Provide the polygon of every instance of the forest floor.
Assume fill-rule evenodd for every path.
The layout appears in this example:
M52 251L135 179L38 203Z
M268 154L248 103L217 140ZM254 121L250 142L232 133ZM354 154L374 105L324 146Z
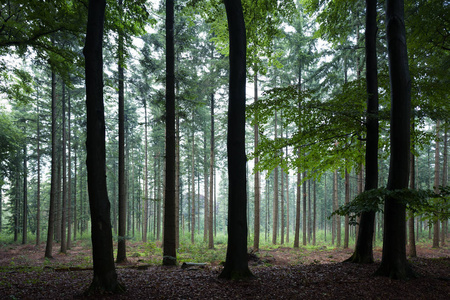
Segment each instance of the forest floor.
M223 267L220 263L225 252L225 245L218 245L218 250L209 250L198 247L195 255L183 253L181 247L179 261L206 262L206 266L197 266L186 268L161 266L162 256L158 245L129 242L128 247L128 263L117 265L118 278L128 290L122 295L102 295L101 299L296 299L450 299L450 246L433 250L429 244L420 244L417 248L418 257L408 260L419 278L406 281L392 280L388 278L371 276L379 265L381 257L381 248L374 248L375 264L361 265L341 262L351 255L352 249L331 248L324 246L292 248L282 247L263 250L249 257L249 266L256 279L233 282L217 279ZM59 245L54 245L54 259L43 259L45 245L0 245L0 299L86 299L83 293L90 285L92 278L92 266L90 249L86 241L78 242L65 254L58 253Z

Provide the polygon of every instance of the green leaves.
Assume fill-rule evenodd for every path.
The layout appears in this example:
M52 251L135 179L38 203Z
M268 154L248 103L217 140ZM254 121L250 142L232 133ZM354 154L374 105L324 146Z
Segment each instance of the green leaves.
M335 215L339 215L343 216L348 215L352 225L357 225L356 218L361 212L373 211L377 212L382 211L385 199L388 198L393 198L397 199L406 206L408 210L417 215L422 215L424 219L432 221L449 219L450 215L450 188L446 187L440 186L440 192L436 194L433 190L411 189L389 190L385 188L381 188L365 191L354 198L350 203L341 206L328 217Z
M365 128L364 124L365 98L366 100L364 86L361 82L355 81L344 85L343 91L326 100L319 100L314 90L299 91L297 86L293 85L281 88L275 88L266 92L260 100L247 107L247 115L253 126L256 121L259 125L261 140L255 152L250 155L250 159L256 156L260 156L259 170L271 170L281 163L286 168L295 169L299 168L304 171L308 172L309 176L319 177L325 170L343 167L349 170L362 162L364 158L363 146L361 141L364 137ZM281 117L281 126L288 131L288 137L275 139L271 138L274 115L274 111L278 112ZM283 151L284 147L289 147L291 154L283 158Z

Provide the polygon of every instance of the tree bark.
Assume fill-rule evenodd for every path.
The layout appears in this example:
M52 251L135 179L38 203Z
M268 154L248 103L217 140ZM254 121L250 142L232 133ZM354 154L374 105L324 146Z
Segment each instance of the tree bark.
M301 209L300 211L301 203L301 185L300 187L301 181L300 169L298 167L297 172L297 182L296 209L296 218L295 223L294 244L294 248L298 248L299 247L300 227L300 219Z
M45 255L46 258L53 258L52 254L53 242L55 219L55 205L57 189L57 162L56 135L57 131L56 116L56 76L54 71L52 69L51 80L51 114L52 114L51 131L51 185L48 222L47 237Z
M127 205L125 181L125 127L124 80L124 41L123 30L119 28L118 33L118 130L119 128L118 137L118 188L119 192L118 203L118 240L116 262L119 263L127 262L126 249L126 227ZM119 14L122 15L123 4L123 0L119 0ZM145 147L148 146L146 142Z
M174 55L174 0L167 0L166 5L166 92L166 140L165 155L166 159L165 178L164 223L163 256L163 265L177 265L176 253L175 216L175 127L175 77L174 68L175 64Z
M378 141L379 137L378 114L378 91L377 68L376 40L377 38L377 0L366 0L366 35L365 40L366 62L366 90L368 95L367 102L367 119L366 123L367 133L366 139L365 172L365 190L369 190L378 188ZM375 217L375 211L366 211L360 215L354 254L346 261L357 263L373 263L373 244ZM362 186L357 189L362 193Z
M88 10L88 20L85 46L83 51L85 58L87 125L87 138L86 142L87 158L86 162L88 174L88 188L91 217L91 232L94 275L88 293L119 292L124 289L118 282L114 262L111 224L110 215L110 203L108 197L106 183L105 146L105 126L103 96L103 62L102 51L103 29L106 0L90 0Z
M260 235L260 176L260 171L256 169L254 177L254 194L255 192L254 201L254 238L253 249L255 252L259 251ZM258 146L259 140L259 131L258 118L256 114L255 119L256 117L254 128L254 149L256 150ZM258 100L258 75L255 67L254 82L254 103L256 104ZM259 157L255 155L254 165L257 166L259 162Z
M214 229L213 225L214 215L214 192L215 188L214 181L214 171L215 151L214 153L215 148L214 127L214 95L212 92L211 97L211 126L210 149L210 173L209 171L210 181L209 209L208 230L209 234L208 239L208 249L214 249Z
M272 240L272 244L276 244L277 243L278 223L279 206L278 193L278 165L274 170L274 187L273 212L273 216ZM277 137L277 111L275 111L275 130L274 134L275 134L274 138L276 141Z
M230 48L229 55L230 66L229 89L228 128L227 141L229 193L228 196L228 241L226 259L224 268L219 276L220 278L236 280L250 278L254 277L248 268L247 247L247 219L246 212L247 204L246 181L245 129L245 95L246 73L246 36L245 25L242 7L240 0L225 0L225 5L229 30Z
M440 141L439 143L440 135L440 122L441 121L437 120L436 125L436 132L435 153L435 157L434 184L434 191L435 193L439 193L440 165ZM440 238L439 231L440 227L440 223L438 218L437 217L433 224L433 243L432 248L439 248L439 243Z
M67 150L66 127L66 106L65 85L63 82L62 91L62 174L62 182L63 188L62 186L61 224L61 235L60 252L65 254L67 251L67 190L67 156L66 154Z
M387 189L392 191L407 188L409 179L410 141L411 90L411 82L409 72L404 19L404 4L402 0L386 0L386 24L391 96L391 118L390 137L391 153ZM382 261L375 275L386 276L395 279L403 279L415 277L406 259L406 228L405 224L406 212L406 207L402 200L391 196L385 198L384 213L384 228Z
M410 212L409 220L408 221L409 241L408 246L409 244L409 256L412 257L417 257L416 250L414 226L414 213ZM415 158L413 153L411 151L410 158L410 189L415 189Z

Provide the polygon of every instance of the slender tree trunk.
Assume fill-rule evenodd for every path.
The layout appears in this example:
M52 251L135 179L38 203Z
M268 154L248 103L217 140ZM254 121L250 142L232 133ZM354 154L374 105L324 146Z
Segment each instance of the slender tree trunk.
M313 183L313 213L312 228L313 241L312 243L314 247L316 244L316 201L317 203L316 194L316 180L314 180Z
M176 215L175 211L176 207L175 202L175 142L176 137L175 126L175 75L174 68L175 64L174 49L174 0L167 0L166 3L166 89L166 150L165 154L166 162L165 173L164 214L164 228L163 251L163 265L177 265L176 250L176 232L175 219Z
M214 94L211 94L211 126L210 149L210 170L209 174L210 178L210 184L209 207L209 217L208 230L209 234L208 241L208 248L213 250L214 246L214 234L213 230L214 230L213 226L214 210L214 192L215 188L214 181L214 169L215 157L214 152L215 148L214 129Z
M435 193L439 193L439 189L440 165L440 141L439 143L440 135L440 121L438 120L437 119L436 126L435 158L434 183L434 191ZM438 218L437 217L433 224L433 243L432 247L435 248L439 248L439 244L440 234L439 236L440 223Z
M240 0L225 0L225 5L228 23L230 44L229 48L230 72L227 146L229 191L228 200L228 241L226 259L224 268L219 277L226 279L231 279L235 280L254 277L248 268L247 245L247 220L246 216L247 198L245 139L245 95L246 73L246 33L244 19L241 2Z
M74 208L73 217L74 221L74 225L73 236L74 236L73 240L76 241L77 239L77 234L78 226L80 223L78 219L77 208L77 191L78 193L77 186L77 162L77 148L76 146L74 153L74 200L74 205L73 203Z
M142 225L142 240L145 244L147 241L148 232L149 210L149 195L148 184L149 186L148 179L148 125L147 108L147 104L144 99L144 123L145 121L144 128L144 138L145 142L144 149L145 152L144 155L144 199L143 203L144 209L144 213Z
M307 244L307 184L305 179L306 177L306 172L303 172L303 220L302 225L303 233L303 237L302 242L303 240L303 245L306 246Z
M409 239L409 256L411 257L415 257L417 256L416 251L415 236L414 229L414 216L413 212L409 212L410 216L408 221ZM415 157L412 151L410 154L410 189L415 189Z
M47 237L45 255L46 258L53 258L52 253L53 245L53 241L55 222L55 207L57 188L57 156L56 141L57 137L56 110L56 76L54 71L52 69L51 80L51 111L52 111L51 136L51 185L48 222Z
M387 189L392 191L408 187L409 176L410 144L411 88L411 82L409 74L408 59L406 45L406 36L404 20L404 4L402 0L386 0L386 25L391 95L391 116L390 139L391 151L389 173ZM388 276L395 279L402 279L415 277L406 260L406 228L405 224L406 212L405 204L393 197L386 197L384 209L384 228L382 262L375 274L381 276Z
M194 244L195 242L195 215L196 217L195 210L195 131L193 127L192 130L192 149L191 176L192 191L191 202L191 243Z
M347 215L345 216L344 231L344 244L343 248L346 249L349 247L349 216ZM349 174L346 168L345 171L345 196L344 203L347 204L350 202L350 189Z
M124 57L124 38L122 29L118 29L118 34L118 125L119 129L118 136L118 187L119 192L118 201L118 240L116 262L119 263L127 262L126 249L126 236L127 228L126 224L127 214L127 199L125 181L125 106L124 101L124 66L125 62ZM123 0L119 0L119 11L120 17L122 16ZM148 146L146 142L145 147Z
M447 128L448 124L446 121L444 128L444 143L443 160L443 164L442 181L441 185L444 187L448 186L447 185L448 177L448 132ZM442 227L441 234L441 244L443 247L446 246L446 236L447 220L441 220Z
M66 106L65 85L63 82L62 91L62 174L62 182L61 215L61 236L60 253L67 253L67 235L66 237L67 229L67 157L66 153L67 151L66 128Z
M278 193L278 165L274 170L274 192L273 209L273 213L272 244L276 245L275 244L277 243L278 223L279 206ZM277 137L277 111L275 111L275 136L274 138L276 141Z
M28 202L28 194L27 189L28 191L27 182L28 178L27 177L27 143L25 143L24 146L23 174L23 205L22 210L23 208L22 217L23 221L22 222L22 244L26 244L27 242L27 220L28 216L27 212Z
M37 142L37 148L36 152L37 156L37 192L36 207L37 205L36 212L36 245L40 245L41 235L41 196L40 198L41 190L41 162L40 139L40 122L39 103L37 103L37 139L36 144ZM2 199L1 198L1 183L0 186L0 233L1 231L1 203Z
M255 252L259 251L260 235L260 174L259 170L256 170L254 180L254 191L255 195L254 202L254 240L253 249ZM255 124L253 130L254 128L254 149L256 150L258 146L259 142L259 132L258 117L256 116ZM256 69L255 67L254 82L254 103L256 104L258 100L258 78ZM256 167L259 162L259 157L255 155L254 164Z
M301 175L299 167L297 170L297 182L296 209L296 217L295 224L294 243L294 248L298 248L299 247L300 227L300 216L301 210L300 212L301 202Z
M105 145L105 126L103 96L103 62L102 51L103 29L106 0L90 0L89 2L86 40L83 52L85 57L87 124L87 138L86 142L87 158L86 162L88 173L88 187L91 216L91 231L94 275L92 283L89 288L90 293L118 292L123 290L117 279L114 262L110 213L110 204L108 197L106 184Z
M67 138L68 152L67 156L68 156L68 180L67 203L67 249L71 249L71 239L72 235L71 226L72 221L71 214L72 191L71 187L72 183L71 170L71 137L70 139L71 133L71 124L70 120L71 116L71 105L70 92L69 90L68 97L68 134Z
M311 244L312 226L312 216L311 197L311 179L308 179L308 201L307 206L308 204L307 213L307 232L308 244Z

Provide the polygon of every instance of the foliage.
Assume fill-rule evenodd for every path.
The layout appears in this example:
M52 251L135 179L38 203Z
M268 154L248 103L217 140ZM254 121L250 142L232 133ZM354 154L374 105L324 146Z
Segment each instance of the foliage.
M283 168L298 169L309 172L309 177L321 175L325 170L342 167L350 169L363 160L363 150L360 145L365 129L363 121L365 104L361 99L365 99L365 92L363 82L359 81L354 81L344 85L343 91L326 100L322 100L316 96L313 90L298 91L297 85L279 88L275 88L265 92L261 100L248 106L248 112L247 117L251 119L252 124L258 122L260 130L261 141L256 150L249 157L260 156L259 170L271 170L280 164ZM282 117L282 127L291 130L290 137L271 139L269 129L272 125L274 111L279 112ZM282 148L291 147L295 153L300 155L290 155L284 158Z
M450 203L449 199L450 193L450 187L439 186L440 191L436 194L434 190L410 189L390 190L383 188L374 189L362 192L347 204L341 206L330 215L329 218L334 215L349 216L351 225L357 225L356 217L361 213L367 211L373 211L378 212L383 210L384 201L387 197L398 199L402 204L406 205L407 209L415 214L422 215L424 219L432 221L438 220L447 220L450 216Z

